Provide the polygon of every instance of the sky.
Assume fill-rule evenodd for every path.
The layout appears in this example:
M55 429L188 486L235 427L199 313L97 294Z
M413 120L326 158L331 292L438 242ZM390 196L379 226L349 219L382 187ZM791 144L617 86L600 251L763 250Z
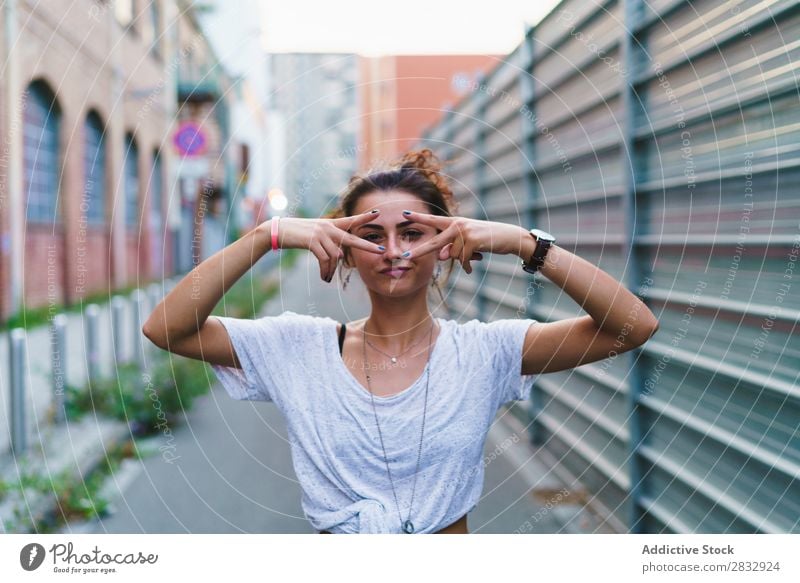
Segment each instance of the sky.
M489 54L508 54L522 41L526 24L535 24L558 4L558 0L404 0L393 2L379 0L260 0L262 24L262 45L268 52L353 52L368 56L388 54L439 54L446 53Z

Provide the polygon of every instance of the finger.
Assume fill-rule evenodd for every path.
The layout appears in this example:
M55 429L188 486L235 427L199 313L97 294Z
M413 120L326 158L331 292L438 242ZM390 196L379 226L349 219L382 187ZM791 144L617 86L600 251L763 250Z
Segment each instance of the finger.
M327 254L328 258L326 263L325 280L330 283L335 273L340 251L336 244L332 240L326 239L321 242Z
M439 252L439 260L446 260L455 256L451 253L453 245L454 244L450 243L441 248ZM479 252L472 252L471 260L481 261L483 258L483 254Z
M457 261L462 262L463 260L462 253L463 245L463 241L460 236L456 235L455 239L451 245L449 252L449 256L456 259Z
M462 250L462 254L463 258L462 264L465 270L468 274L472 274L472 268L470 264L470 260L472 259L473 252L471 246L467 246Z
M415 247L412 247L410 257L420 257L435 250L439 250L440 249L452 241L454 236L458 234L457 230L450 226L441 233Z
M320 275L321 279L326 280L327 278L326 265L328 261L328 257L327 252L324 248L319 241L315 241L309 246L309 250L317 257L320 265Z
M452 226L456 229L457 233L454 237L453 243L449 253L451 257L453 257L463 264L466 259L464 249L466 242L464 238L463 233L457 223Z
M381 249L379 245L345 231L340 230L334 237L335 242L340 246L344 245L357 248L366 251L379 254L383 254L386 249Z
M445 216L422 213L414 211L408 211L404 210L403 215L409 219L422 224L434 226L438 229L443 230L447 229L453 221L454 217Z
M332 223L336 226L347 231L356 226L367 223L370 220L379 216L380 209L372 209L372 210L356 215L341 217L336 219L332 219Z

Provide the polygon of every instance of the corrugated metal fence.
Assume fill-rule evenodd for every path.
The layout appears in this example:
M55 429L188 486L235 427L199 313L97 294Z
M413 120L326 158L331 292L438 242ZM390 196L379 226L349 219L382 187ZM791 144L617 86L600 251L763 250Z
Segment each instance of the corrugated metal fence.
M794 333L800 314L800 107L798 96L800 9L797 2L641 1L592 2L564 1L529 33L523 43L479 83L464 80L468 93L419 143L456 162L447 168L457 187L460 215L542 228L556 235L559 245L598 265L645 299L660 321L660 330L642 349L539 379L524 414L533 442L558 471L583 485L611 525L625 532L768 533L800 532L800 345ZM515 256L489 256L469 276L459 271L451 281L450 304L459 319L529 317L543 322L583 314L568 296L544 278L527 276Z

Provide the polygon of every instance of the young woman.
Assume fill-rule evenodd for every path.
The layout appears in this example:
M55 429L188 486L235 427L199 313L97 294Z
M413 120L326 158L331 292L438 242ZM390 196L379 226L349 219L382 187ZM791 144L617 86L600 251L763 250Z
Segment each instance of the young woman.
M310 524L323 533L467 533L467 515L478 503L484 482L482 455L487 433L499 407L512 400L526 399L537 374L565 370L641 346L659 328L656 318L638 298L601 269L552 243L546 233L511 224L455 216L452 193L431 150L407 153L395 165L352 177L337 209L322 219L273 218L198 265L159 304L143 327L144 335L167 351L209 362L231 398L274 402L286 418L294 467L302 488L302 505ZM253 320L208 316L225 292L266 252L284 248L309 249L319 260L321 278L329 283L338 266L357 271L369 292L369 316L343 325L330 318L285 311L280 315ZM448 276L457 260L468 275L483 252L518 255L526 271L536 269L583 307L589 315L548 323L519 318L461 323L432 316L426 292L433 286L442 291L441 263L449 260Z

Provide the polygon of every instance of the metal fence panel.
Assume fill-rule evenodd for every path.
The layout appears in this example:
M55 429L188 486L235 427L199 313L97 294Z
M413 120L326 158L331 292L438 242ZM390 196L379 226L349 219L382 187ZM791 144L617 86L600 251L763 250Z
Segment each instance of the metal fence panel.
M423 144L460 159L450 167L463 215L540 227L556 234L560 245L603 268L645 299L660 321L660 331L640 350L540 378L522 415L540 452L557 461L557 470L591 493L591 501L617 529L633 532L800 532L800 349L795 331L800 314L800 268L800 106L797 80L800 58L800 7L796 1L699 2L630 0L583 2L566 0L529 32L524 42L424 136ZM531 280L514 257L491 256L470 275L455 271L448 301L458 319L530 318L550 322L583 313L565 293L544 279Z

